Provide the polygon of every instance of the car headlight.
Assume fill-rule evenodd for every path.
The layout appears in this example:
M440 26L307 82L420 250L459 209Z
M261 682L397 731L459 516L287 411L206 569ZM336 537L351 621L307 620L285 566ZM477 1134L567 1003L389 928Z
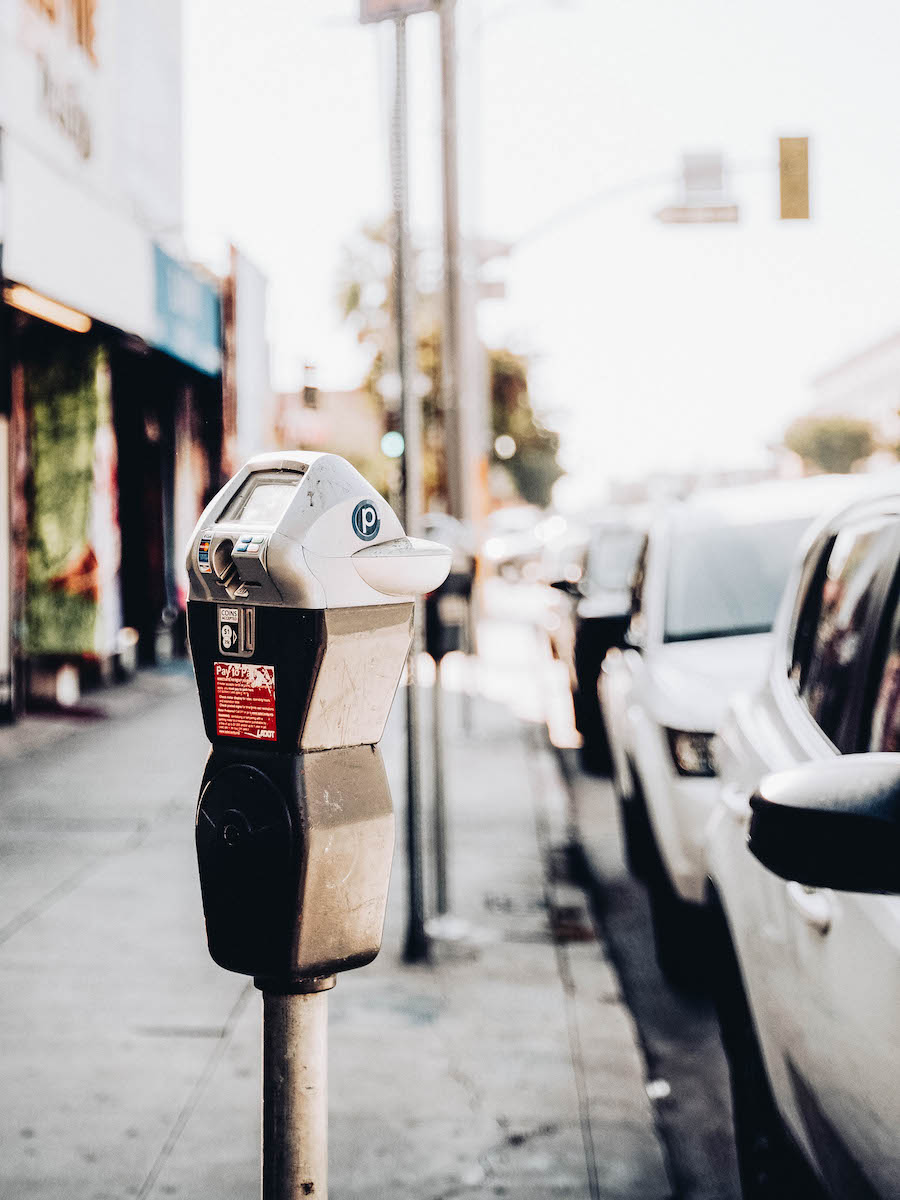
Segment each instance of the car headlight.
M705 732L681 731L667 728L666 732L672 758L678 773L685 776L711 777L716 775L716 770L713 752L713 742L714 734Z

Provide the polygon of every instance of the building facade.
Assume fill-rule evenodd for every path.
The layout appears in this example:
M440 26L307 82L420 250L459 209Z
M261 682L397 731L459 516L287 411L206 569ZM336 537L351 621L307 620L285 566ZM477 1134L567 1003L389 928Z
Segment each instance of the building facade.
M896 333L873 344L816 377L813 382L814 414L824 416L851 416L869 421L874 425L882 441L890 445L900 445L900 333Z
M180 549L206 498L220 484L222 447L221 318L219 283L187 264L182 242L181 1L164 0L0 0L0 612L0 712L9 718L31 701L72 699L80 685L177 651L182 639L185 587Z
M342 391L320 390L312 381L312 372L307 370L307 383L296 392L284 392L276 394L273 442L279 448L299 448L335 453L347 459L385 494L396 492L399 485L399 467L395 460L387 459L381 449L381 441L384 431L384 415L381 407L365 388Z

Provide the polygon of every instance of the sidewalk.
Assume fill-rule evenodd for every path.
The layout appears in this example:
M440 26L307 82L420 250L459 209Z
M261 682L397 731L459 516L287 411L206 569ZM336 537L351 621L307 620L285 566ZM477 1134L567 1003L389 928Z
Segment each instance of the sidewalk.
M153 705L88 725L83 732L21 756L0 733L1 808L0 1049L4 1083L0 1107L0 1198L59 1200L183 1197L193 1200L247 1200L258 1194L259 999L250 982L217 969L206 954L192 837L193 808L206 751L195 696L182 682L167 682ZM341 977L330 998L331 1196L428 1200L473 1197L663 1200L669 1192L631 1022L610 967L592 935L580 891L549 878L562 833L566 799L554 763L537 735L495 702L476 698L470 738L460 731L458 696L448 694L446 723L453 912L467 935L436 947L433 965L410 968L400 964L405 908L402 844L398 846L383 952L372 966ZM403 808L401 705L397 705L383 746L398 808Z

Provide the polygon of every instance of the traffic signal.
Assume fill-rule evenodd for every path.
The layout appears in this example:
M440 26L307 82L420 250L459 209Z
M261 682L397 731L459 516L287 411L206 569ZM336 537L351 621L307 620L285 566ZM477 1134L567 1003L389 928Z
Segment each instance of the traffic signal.
M402 416L399 406L386 404L384 410L384 427L385 431L380 442L381 451L388 459L399 459L403 454L405 444L402 429Z
M794 137L792 138L780 138L780 152L779 159L781 219L809 219L809 209L808 137Z

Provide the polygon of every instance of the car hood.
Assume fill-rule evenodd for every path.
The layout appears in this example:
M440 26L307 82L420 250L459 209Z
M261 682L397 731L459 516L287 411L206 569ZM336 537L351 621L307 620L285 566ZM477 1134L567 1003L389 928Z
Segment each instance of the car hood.
M728 701L734 693L753 688L762 682L766 669L771 639L770 634L754 634L745 636L667 643L650 648L645 652L646 680L649 688L648 705L658 723L670 728L714 732L723 718Z

